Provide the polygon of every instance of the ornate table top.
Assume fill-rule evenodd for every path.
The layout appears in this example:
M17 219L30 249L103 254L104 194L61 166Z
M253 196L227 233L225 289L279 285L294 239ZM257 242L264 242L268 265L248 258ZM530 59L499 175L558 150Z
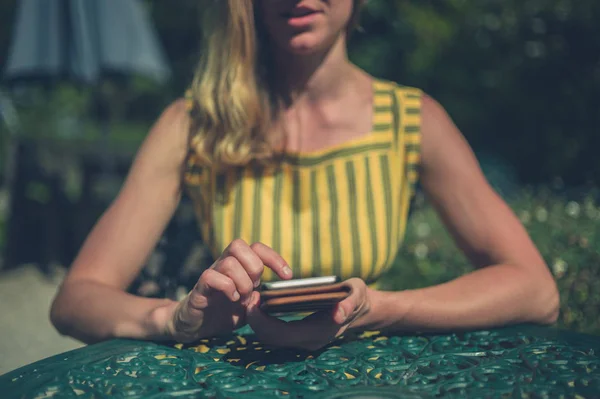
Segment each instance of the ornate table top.
M600 398L600 338L533 326L521 326L495 330L438 335L383 335L378 332L348 334L321 351L309 353L263 347L246 328L231 336L204 340L191 346L169 345L127 340L115 340L89 346L40 361L0 376L0 397L9 398L83 397L88 398L118 397L137 398L175 397L180 398L428 398L448 397L587 398Z

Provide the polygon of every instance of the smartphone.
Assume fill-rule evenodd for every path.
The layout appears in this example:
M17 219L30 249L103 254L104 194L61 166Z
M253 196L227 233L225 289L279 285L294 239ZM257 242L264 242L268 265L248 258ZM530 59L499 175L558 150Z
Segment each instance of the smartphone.
M336 276L323 276L321 277L316 277L306 278L268 282L263 283L261 287L261 291L269 291L293 288L303 288L320 286L337 283L341 280Z
M267 313L274 315L281 315L290 313L309 312L332 309L336 304L346 298L350 293L349 288L343 284L337 276L326 276L321 277L298 279L265 283L261 287L261 309Z

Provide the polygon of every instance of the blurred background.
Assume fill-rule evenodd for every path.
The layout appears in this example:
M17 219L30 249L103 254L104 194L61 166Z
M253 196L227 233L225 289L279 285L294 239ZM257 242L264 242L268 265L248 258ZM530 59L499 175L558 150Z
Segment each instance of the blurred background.
M184 92L200 55L200 9L204 1L108 0L89 2L78 0L1 0L0 11L0 217L0 373L81 344L58 335L48 321L48 308L57 287L88 231L118 191L137 148L164 107ZM375 76L424 89L444 105L476 151L485 174L526 226L552 270L561 290L560 327L600 335L600 212L599 201L600 163L597 158L600 140L600 2L593 0L428 0L369 0L361 20L361 29L350 38L351 59ZM407 240L385 282L387 290L424 286L444 282L470 270L470 266L454 245L421 193L415 199ZM131 291L142 295L179 297L198 277L205 253L195 227L189 202L185 199Z

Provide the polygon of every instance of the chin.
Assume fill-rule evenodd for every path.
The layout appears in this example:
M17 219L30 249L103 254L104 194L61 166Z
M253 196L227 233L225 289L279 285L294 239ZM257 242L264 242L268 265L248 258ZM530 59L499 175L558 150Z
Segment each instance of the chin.
M321 51L328 47L324 40L315 36L315 35L304 34L292 38L286 44L287 49L289 53L300 55L306 55L316 53Z

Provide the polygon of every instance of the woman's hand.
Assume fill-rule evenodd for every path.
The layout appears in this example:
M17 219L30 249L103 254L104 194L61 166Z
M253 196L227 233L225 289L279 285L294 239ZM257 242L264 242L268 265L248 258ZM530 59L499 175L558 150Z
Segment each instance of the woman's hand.
M281 256L264 244L256 243L249 246L242 240L238 239L232 242L210 268L203 273L193 289L182 301L170 305L166 313L166 335L179 342L187 343L205 337L231 331L242 326L245 322L246 308L250 303L252 293L259 285L264 266L271 268L281 279L291 279L292 271Z
M335 306L332 312L322 311L316 312L301 320L287 322L266 314L259 308L260 294L256 292L252 294L250 302L247 307L246 320L256 334L259 340L266 344L275 346L297 348L307 350L317 350L325 346L341 335L350 327L369 312L371 307L369 290L363 280L356 278L352 278L344 282L350 289L350 295Z

